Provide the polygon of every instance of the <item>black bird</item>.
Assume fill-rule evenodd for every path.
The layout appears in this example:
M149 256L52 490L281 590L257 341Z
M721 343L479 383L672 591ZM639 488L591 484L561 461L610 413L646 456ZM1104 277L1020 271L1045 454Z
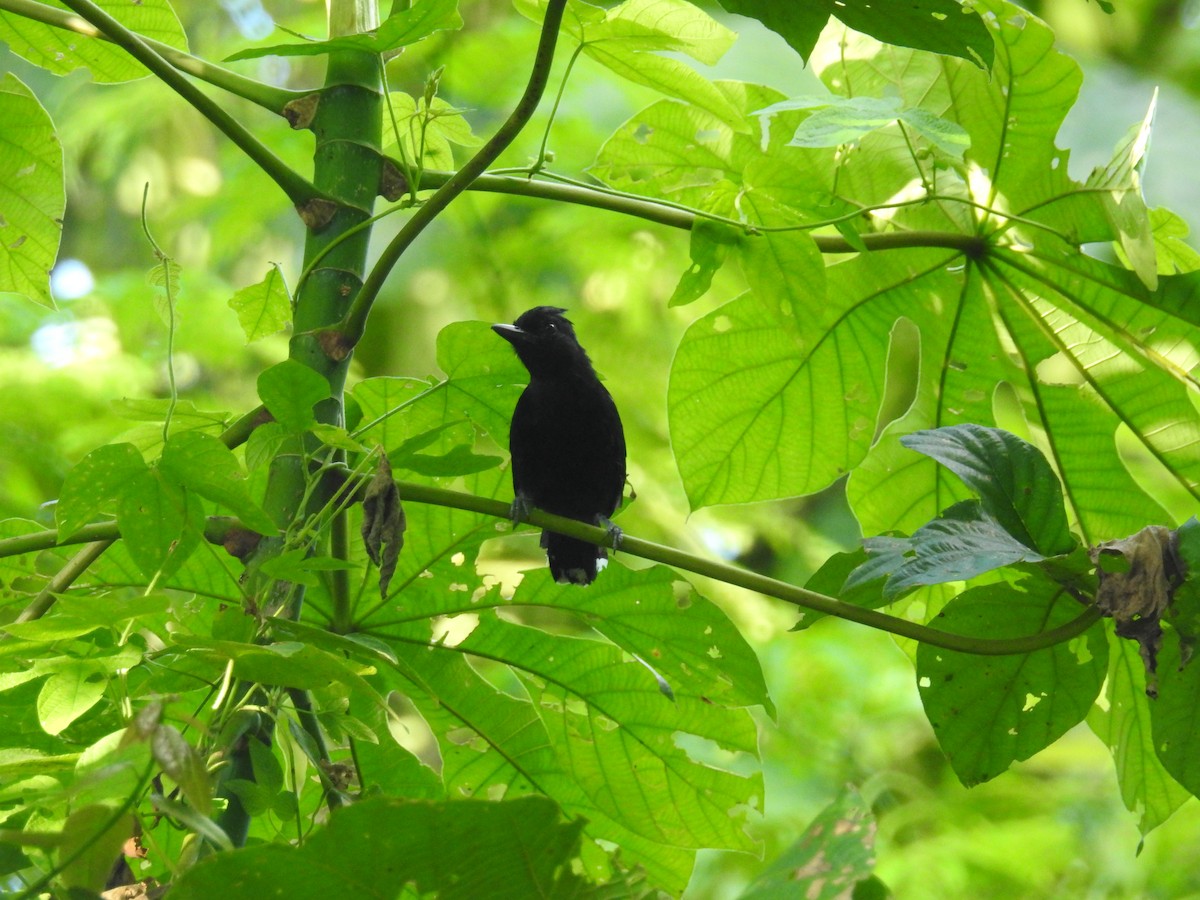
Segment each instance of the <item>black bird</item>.
M564 309L541 305L522 314L513 325L497 324L491 328L511 344L532 378L516 404L511 426L510 443L515 500L513 518L520 518L529 506L591 524L606 524L621 501L626 474L626 450L621 420L611 396L598 379L585 350L578 344L572 324L564 317ZM590 584L596 577L598 560L607 559L604 548L559 533L544 531L540 543L546 549L551 573L558 583Z

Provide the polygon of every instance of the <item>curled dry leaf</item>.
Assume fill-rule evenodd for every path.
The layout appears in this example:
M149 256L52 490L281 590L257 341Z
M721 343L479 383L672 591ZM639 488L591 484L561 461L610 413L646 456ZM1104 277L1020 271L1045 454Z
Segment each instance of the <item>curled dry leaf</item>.
M1169 611L1175 590L1183 580L1183 568L1178 555L1176 533L1162 526L1148 526L1130 537L1101 543L1090 549L1089 553L1101 576L1096 604L1105 614L1114 617L1117 635L1137 641L1147 672L1147 694L1156 696L1157 688L1155 676L1158 652L1162 641L1161 617Z
M398 491L386 455L381 454L379 464L364 493L362 536L367 553L372 562L380 568L380 596L386 596L388 584L394 572L403 541L406 522Z

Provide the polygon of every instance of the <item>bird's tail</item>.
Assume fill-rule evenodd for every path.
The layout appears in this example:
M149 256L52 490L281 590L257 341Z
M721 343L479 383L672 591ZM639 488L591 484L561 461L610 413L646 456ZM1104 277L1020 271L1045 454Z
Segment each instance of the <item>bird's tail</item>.
M546 549L550 570L556 582L589 585L596 578L599 560L607 560L607 555L605 549L594 544L554 532L544 531L542 535L541 544Z

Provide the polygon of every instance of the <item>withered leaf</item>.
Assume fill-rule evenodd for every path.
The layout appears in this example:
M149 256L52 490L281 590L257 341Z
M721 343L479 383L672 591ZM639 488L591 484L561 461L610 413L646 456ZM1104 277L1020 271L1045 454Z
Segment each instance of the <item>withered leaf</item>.
M361 533L367 553L372 562L380 568L380 595L386 597L388 585L395 570L403 539L406 523L398 489L392 476L392 470L385 454L381 454L376 471L365 491L362 503L364 513Z

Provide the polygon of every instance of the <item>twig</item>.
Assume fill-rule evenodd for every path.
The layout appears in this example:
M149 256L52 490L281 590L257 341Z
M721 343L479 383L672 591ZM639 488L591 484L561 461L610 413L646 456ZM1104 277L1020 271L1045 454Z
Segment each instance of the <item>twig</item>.
M287 105L312 93L274 87L236 73L154 39L142 37L142 42L177 69L282 116ZM28 19L86 36L112 43L113 39L84 20L61 9L31 0L0 0L0 8Z
M355 297L339 330L346 348L353 347L363 335L367 318L374 301L390 273L404 252L424 229L458 196L470 186L517 136L535 112L546 88L566 0L549 0L531 73L525 91L509 117L488 142L457 172L448 179L417 211L384 250Z
M289 167L220 106L195 86L169 62L134 33L89 0L64 0L65 4L141 63L209 120L274 180L296 206L301 207L313 200L328 200L308 181Z

